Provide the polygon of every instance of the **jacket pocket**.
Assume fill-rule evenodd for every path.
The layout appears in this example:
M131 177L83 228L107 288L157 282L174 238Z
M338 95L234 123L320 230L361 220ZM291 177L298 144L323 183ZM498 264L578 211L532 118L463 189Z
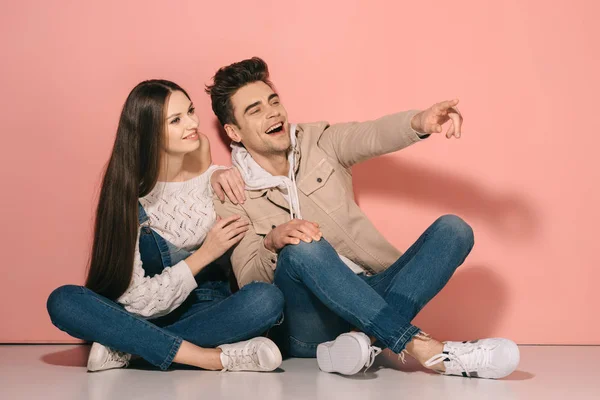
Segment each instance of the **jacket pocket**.
M320 208L328 214L336 210L343 205L346 200L346 193L344 187L334 174L335 170L333 166L324 158L307 174L306 174L298 185L298 189L316 204Z

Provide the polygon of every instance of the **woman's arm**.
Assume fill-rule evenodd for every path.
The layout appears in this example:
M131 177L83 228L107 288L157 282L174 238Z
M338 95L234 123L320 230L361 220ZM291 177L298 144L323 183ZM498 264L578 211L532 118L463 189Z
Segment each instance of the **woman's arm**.
M151 277L146 277L142 264L139 246L140 229L138 229L134 260L132 280L128 288L116 301L121 304L131 313L145 318L158 317L169 313L181 305L189 295L197 286L192 270L184 260L170 267L165 268L162 273Z

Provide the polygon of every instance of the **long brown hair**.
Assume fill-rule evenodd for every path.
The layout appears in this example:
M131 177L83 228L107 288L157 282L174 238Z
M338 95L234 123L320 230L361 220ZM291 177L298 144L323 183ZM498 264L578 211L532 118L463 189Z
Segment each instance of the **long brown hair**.
M104 175L96 214L94 236L86 287L101 295L114 300L121 296L129 286L132 276L138 226L138 199L149 193L156 184L160 168L161 152L165 139L166 115L166 108L171 92L181 91L189 98L188 94L175 83L163 80L148 80L137 85L130 93L123 107L111 156Z

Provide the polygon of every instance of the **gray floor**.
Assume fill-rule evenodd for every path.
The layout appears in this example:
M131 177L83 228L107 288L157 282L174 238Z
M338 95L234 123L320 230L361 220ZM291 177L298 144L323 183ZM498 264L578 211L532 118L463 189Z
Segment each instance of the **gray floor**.
M140 367L86 374L85 364L89 347L69 345L1 345L0 350L0 399L104 399L242 399L246 400L295 399L463 399L600 399L600 373L595 365L600 359L600 347L567 346L563 347L521 346L521 366L511 376L499 381L440 376L426 372L411 362L403 365L388 352L379 357L374 367L366 373L348 377L319 372L315 360L303 359L285 360L280 370L273 373L225 373L194 370L176 370L161 372Z

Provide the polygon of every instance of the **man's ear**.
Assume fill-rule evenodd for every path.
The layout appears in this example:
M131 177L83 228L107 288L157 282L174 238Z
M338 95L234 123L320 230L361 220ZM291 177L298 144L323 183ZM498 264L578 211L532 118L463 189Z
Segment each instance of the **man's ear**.
M240 143L241 141L241 137L239 134L237 127L231 124L224 124L224 129L227 135L233 142Z

